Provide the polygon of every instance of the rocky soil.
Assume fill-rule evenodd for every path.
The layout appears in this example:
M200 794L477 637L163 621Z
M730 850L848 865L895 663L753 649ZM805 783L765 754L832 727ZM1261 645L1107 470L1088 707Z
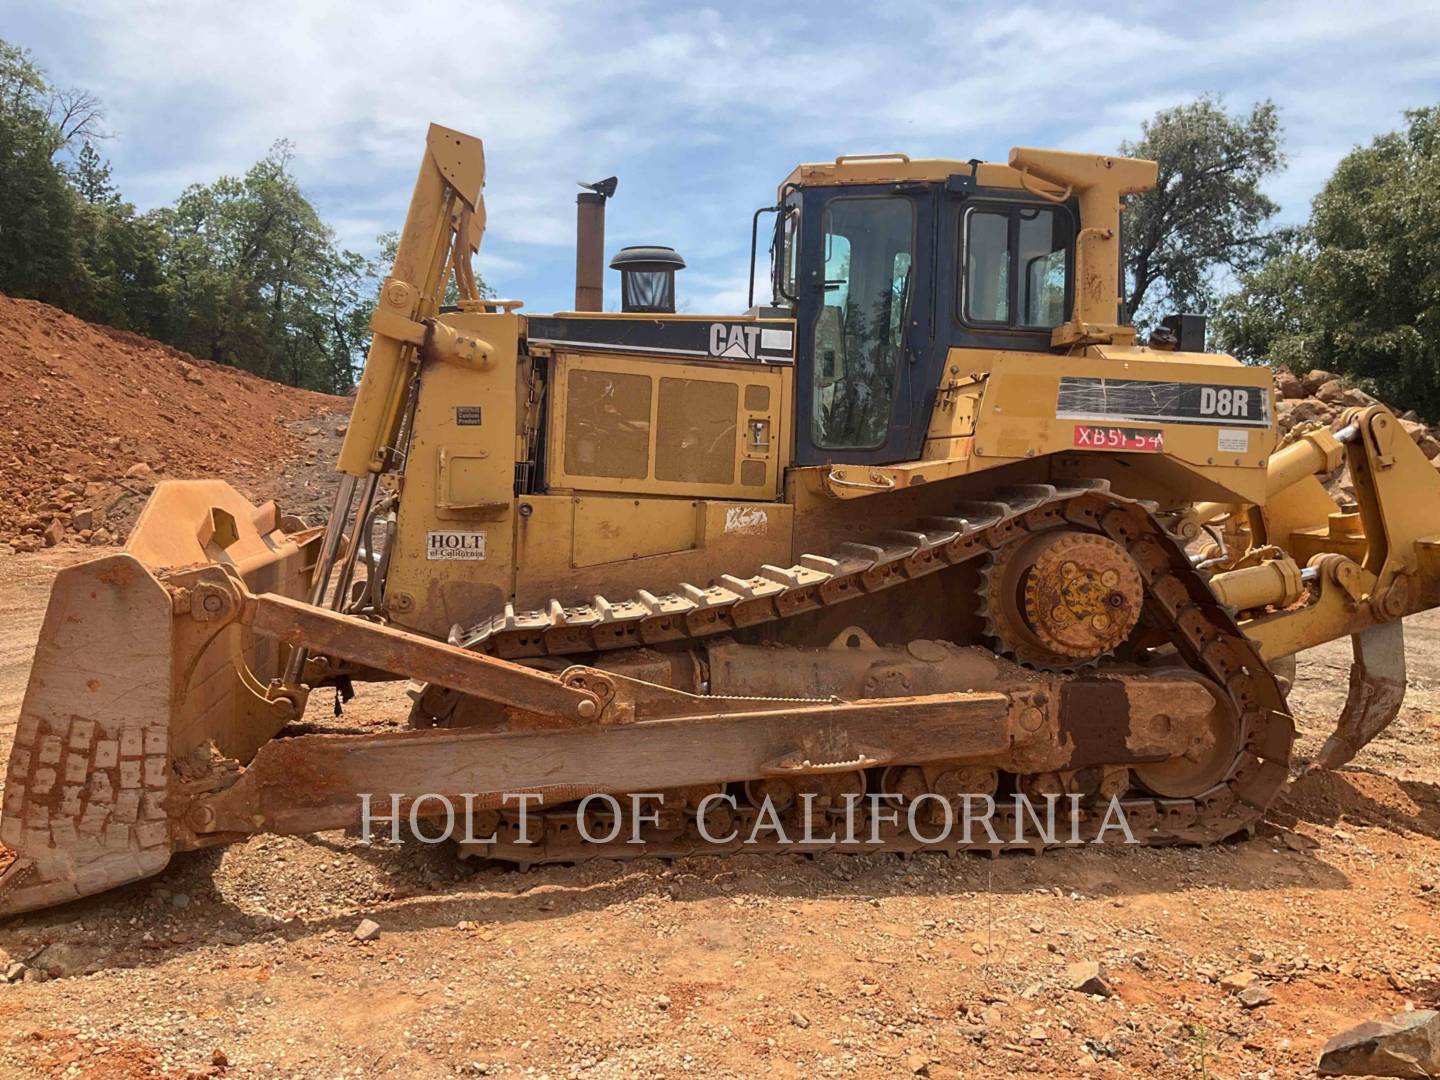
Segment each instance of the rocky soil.
M157 879L0 927L0 965L20 980L0 989L0 1077L513 1077L517 1078L1023 1076L1278 1078L1311 1075L1325 1039L1354 1022L1440 1001L1440 723L1436 717L1440 616L1411 619L1411 694L1399 721L1342 773L1299 778L1255 837L1207 849L1057 851L1042 856L707 858L518 870L462 861L450 846L365 847L343 834L268 839L180 858ZM1335 643L1304 656L1292 701L1302 725L1296 766L1316 752L1343 697L1348 647ZM402 688L367 688L346 715L356 724L398 724L405 711Z
M0 297L0 546L22 553L69 542L102 545L122 542L151 488L161 479L222 475L254 499L290 494L289 511L303 492L287 491L279 466L308 456L306 440L342 422L348 411L346 400L282 386L235 369L201 360L136 335L81 321L45 304Z

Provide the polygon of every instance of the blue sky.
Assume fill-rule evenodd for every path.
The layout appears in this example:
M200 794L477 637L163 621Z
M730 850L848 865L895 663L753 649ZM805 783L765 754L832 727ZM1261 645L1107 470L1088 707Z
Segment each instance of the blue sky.
M1270 186L1286 220L1304 219L1310 199L1345 151L1400 123L1403 109L1440 102L1440 3L1409 0L1081 5L972 2L700 4L548 1L455 3L358 0L248 0L222 3L145 0L0 0L0 37L28 48L58 84L88 87L105 101L114 138L104 145L124 195L146 208L170 202L185 184L243 171L279 137L294 141L302 186L348 246L369 252L376 234L400 225L429 119L477 134L486 141L488 229L478 266L502 295L521 297L532 312L572 306L574 181L618 174L622 182L610 209L607 249L643 242L672 243L690 263L677 282L683 309L699 312L744 308L750 215L794 164L852 152L900 150L912 155L1003 160L1013 144L1110 151L1158 108L1218 92L1234 110L1268 96L1280 106L1291 166ZM607 300L616 295L615 274L607 271Z

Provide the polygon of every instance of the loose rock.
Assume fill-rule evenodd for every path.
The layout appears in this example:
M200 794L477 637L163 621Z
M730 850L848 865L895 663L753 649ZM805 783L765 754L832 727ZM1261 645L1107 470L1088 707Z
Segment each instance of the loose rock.
M1366 1021L1334 1036L1324 1045L1318 1066L1320 1075L1344 1076L1430 1077L1440 1073L1440 1014L1433 1010L1418 1010L1394 1015L1384 1020Z
M1253 971L1236 971L1221 978L1220 985L1223 989L1237 994L1241 991L1252 985L1257 981L1258 977Z
M1079 992L1107 997L1113 995L1113 988L1098 962L1092 961L1080 961L1066 966L1066 985L1071 989Z
M1274 996L1268 987L1263 984L1257 982L1249 985L1240 991L1237 996L1241 1004L1248 1009L1253 1009L1274 1002Z
M367 942L378 938L381 928L377 922L367 918L362 920L354 930L353 935L356 940L363 942Z
M1301 383L1303 391L1306 395L1314 395L1319 388L1326 383L1337 380L1338 376L1334 373L1319 369L1313 369L1302 378Z
M1287 370L1281 369L1276 372L1274 379L1276 388L1284 399L1296 399L1303 398L1305 394L1302 382L1297 376Z

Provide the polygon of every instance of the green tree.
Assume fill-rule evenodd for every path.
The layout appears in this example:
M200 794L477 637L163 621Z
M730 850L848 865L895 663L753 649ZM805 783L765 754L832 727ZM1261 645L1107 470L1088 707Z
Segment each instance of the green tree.
M89 205L111 204L119 201L119 195L111 181L112 168L108 161L101 158L93 143L86 139L76 157L76 162L71 172L71 179L77 193Z
M350 390L368 342L370 317L378 285L394 259L394 233L380 238L380 256L373 260L337 247L333 233L303 194L292 172L293 147L282 141L244 175L190 186L171 207L143 214L122 197L95 142L104 139L102 104L87 91L53 87L27 52L0 40L0 293L44 300L84 318L143 333L205 357L295 385L337 393ZM455 301L453 281L445 302ZM494 295L480 280L481 295Z
M77 257L74 231L75 201L65 175L54 159L67 140L52 118L54 95L44 76L26 52L0 40L0 293L40 299L65 306L75 298L77 286Z
M291 171L293 147L281 141L242 177L223 177L211 184L188 187L174 206L158 213L157 220L166 235L165 269L170 300L169 340L188 351L294 385L331 392L347 390L351 380L341 352L353 357L360 347L350 308L359 306L357 278L363 271L363 259L337 249L332 232L305 197ZM366 315L374 297L371 289L365 301Z
M1382 135L1346 156L1314 200L1309 223L1262 265L1241 278L1239 291L1220 306L1216 330L1224 346L1246 360L1278 363L1300 371L1316 366L1344 373L1382 399L1440 416L1440 108L1430 107L1406 113L1406 129Z
M161 327L160 233L119 196L111 180L111 169L95 148L94 141L103 137L101 104L89 92L54 88L26 52L0 41L0 291L54 304L85 318L152 334ZM68 167L59 158L78 142L81 147Z
M1143 327L1162 311L1208 311L1215 301L1217 275L1253 269L1266 250L1265 225L1278 208L1260 189L1264 180L1284 166L1278 110L1269 100L1254 105L1248 115L1229 115L1218 98L1202 97L1193 102L1160 111L1143 126L1140 140L1122 143L1120 153L1158 161L1158 181L1153 190L1130 197L1124 217L1126 307Z

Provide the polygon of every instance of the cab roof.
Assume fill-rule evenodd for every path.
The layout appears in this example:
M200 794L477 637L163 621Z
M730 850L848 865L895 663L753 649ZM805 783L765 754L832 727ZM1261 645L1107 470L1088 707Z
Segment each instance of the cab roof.
M907 182L943 182L953 175L970 176L974 172L976 186L986 188L1009 188L1044 192L1048 194L1061 193L1062 189L1032 177L1023 177L1020 171L1003 164L951 159L913 159L902 153L841 155L832 162L799 164L782 182L780 191L793 184L798 187Z

